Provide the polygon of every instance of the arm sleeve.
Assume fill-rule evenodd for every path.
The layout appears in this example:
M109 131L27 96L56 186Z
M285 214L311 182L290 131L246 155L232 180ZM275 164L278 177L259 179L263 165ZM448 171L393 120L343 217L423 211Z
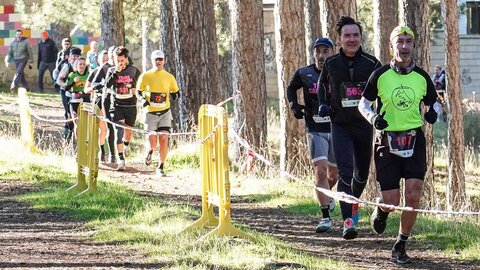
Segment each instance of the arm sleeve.
M424 105L428 106L432 106L437 100L437 93L435 89L435 87L433 83L426 72L422 70L422 74L426 82L426 94L423 98L423 101Z
M294 103L294 104L298 103L297 96L297 90L302 87L302 83L299 70L297 70L294 75L288 87L287 88L287 99L289 103Z
M40 46L38 46L38 50L37 63L37 69L39 69L40 65L41 53Z
M32 64L33 64L33 60L34 60L32 48L30 44L28 43L27 47L27 51L29 59L29 63Z
M317 96L319 104L326 104L330 105L330 98L328 76L328 70L325 65L324 65L317 84L318 89L317 90Z
M374 71L370 76L365 87L364 91L362 96L366 99L372 102L376 100L378 95L378 85L377 87L378 81L378 72Z
M373 123L372 122L376 115L377 114L373 111L372 106L373 102L369 100L362 96L362 97L359 102L358 109L364 118L373 125Z
M114 84L114 74L115 70L113 69L109 69L106 74L105 79L105 84L107 88L112 88L112 87Z

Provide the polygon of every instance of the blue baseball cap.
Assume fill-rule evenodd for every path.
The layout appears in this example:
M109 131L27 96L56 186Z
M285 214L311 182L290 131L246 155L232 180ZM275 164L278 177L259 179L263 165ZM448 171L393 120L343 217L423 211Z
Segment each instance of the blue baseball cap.
M333 49L333 42L328 38L319 38L315 40L314 44L314 48L320 45L323 45L329 47Z

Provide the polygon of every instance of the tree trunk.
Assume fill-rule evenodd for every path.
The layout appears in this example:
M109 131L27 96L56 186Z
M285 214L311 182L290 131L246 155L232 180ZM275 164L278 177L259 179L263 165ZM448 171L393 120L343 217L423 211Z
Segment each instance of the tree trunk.
M217 44L218 49L220 66L220 70L225 71L220 73L220 86L222 91L222 95L226 97L231 95L233 91L232 64L232 33L231 29L232 25L231 13L228 0L215 0L215 9L217 29L218 45Z
M111 46L121 46L125 45L125 32L124 23L123 4L123 0L103 0L101 4L100 13L101 11L101 38L104 48L108 48Z
M447 134L448 140L448 176L447 195L448 209L458 211L465 205L466 198L465 183L465 167L464 160L465 156L464 149L464 127L462 105L461 100L462 98L461 93L459 63L459 44L458 21L458 10L457 1L451 0L444 0L445 5L445 37L446 77L447 109L449 113L448 130Z
M382 64L387 64L393 58L390 54L389 45L389 37L390 33L398 24L398 0L374 0L373 3L374 31L374 46L375 56L379 59Z
M287 100L287 87L296 70L305 65L304 13L302 1L298 2L280 0L275 3L275 28L277 69L279 94L280 128L280 164L281 170L291 171L292 169L297 168L306 148L304 144L305 140L305 125L303 121L297 121L288 107Z
M222 101L222 97L219 84L219 62L218 58L213 1L209 0L188 1L182 0L173 0L174 33L176 64L176 76L179 87L182 92L180 99L180 126L181 130L188 130L198 119L198 112L201 105L206 103L215 104Z
M160 13L159 17L160 21L160 35L159 50L163 51L165 55L165 70L172 74L176 77L176 59L175 55L174 34L174 25L173 21L174 19L172 9L173 11L173 0L160 0ZM172 126L174 131L180 130L180 110L179 101L171 103L171 109L173 119ZM181 89L180 88L181 96L185 90Z
M51 23L51 33L49 37L51 39L55 42L57 48L60 50L62 49L61 43L63 38L70 37L70 30L68 25L64 25L59 23Z
M382 64L388 64L392 57L390 54L389 45L389 37L390 33L398 24L398 0L374 0L373 3L374 43L375 56L379 59ZM368 200L374 200L380 193L379 185L376 179L376 172L375 163L372 155L370 168L369 171L369 180L365 189L365 198Z
M400 20L414 31L415 35L415 47L414 58L417 65L426 71L428 71L430 67L430 36L428 24L428 18L429 6L427 0L402 0L401 5L402 13L403 15ZM423 205L429 207L434 207L437 203L437 199L435 195L434 182L434 163L433 134L433 129L431 124L424 124L423 129L425 134L426 140L427 171L425 176L424 187L424 194L422 202Z
M305 25L305 32L306 50L307 64L314 63L314 59L312 53L312 49L313 51L312 45L316 38L322 37L322 32L320 16L320 11L319 0L304 0Z
M321 6L321 21L322 31L323 35L329 37L334 43L338 45L339 43L338 35L335 28L336 23L339 18L344 15L349 16L356 19L356 0L324 0L320 2Z
M236 130L240 132L249 143L259 149L263 149L265 145L267 132L266 107L266 92L265 63L263 51L263 5L261 0L232 0L231 3L233 58L233 90L241 92L241 98L235 99L235 120Z

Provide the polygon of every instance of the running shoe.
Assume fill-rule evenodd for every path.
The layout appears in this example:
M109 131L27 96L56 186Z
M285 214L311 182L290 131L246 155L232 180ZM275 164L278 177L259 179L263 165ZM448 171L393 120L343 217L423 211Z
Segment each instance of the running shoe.
M358 223L359 219L359 204L353 204L352 207L352 219L354 223L355 227Z
M117 163L116 156L112 156L114 155L110 156L110 164L116 164Z
M406 254L405 249L395 250L396 249L392 250L392 257L391 255L390 261L394 262L398 264L405 264L410 262L410 257Z
M377 205L374 210L371 216L371 220L370 220L373 231L377 233L378 234L382 234L384 231L386 227L386 220L387 219L383 220L379 217L379 208Z
M326 232L326 231L330 230L332 226L332 222L330 218L322 218L320 222L316 227L316 233Z
M150 152L149 150L145 159L145 165L149 166L150 164L151 166L152 160L153 150L150 150Z
M344 222L343 232L342 237L347 240L354 239L356 238L358 234L356 230L355 229L355 225L352 219L353 218L347 218Z
M332 212L335 208L335 200L332 198L331 197L329 204L329 211Z
M120 171L125 171L126 169L125 160L120 160L118 161L117 170Z
M157 176L161 176L163 177L167 176L165 172L164 168L162 168L158 167L156 170L156 174Z

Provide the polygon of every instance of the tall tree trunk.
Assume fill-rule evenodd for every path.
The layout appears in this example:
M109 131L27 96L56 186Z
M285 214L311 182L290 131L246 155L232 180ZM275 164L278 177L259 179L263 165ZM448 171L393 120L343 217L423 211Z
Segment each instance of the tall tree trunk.
M430 69L430 36L428 24L428 18L429 6L427 0L402 0L401 5L402 13L403 15L400 20L414 31L415 35L415 47L414 58L417 65L427 71ZM426 140L427 171L425 176L424 187L424 194L422 204L429 207L434 207L437 203L434 186L434 163L433 134L433 129L431 124L424 124L423 129L425 134Z
M375 56L379 59L382 64L386 64L390 61L392 57L390 54L389 45L388 47L390 31L398 25L398 0L374 0L373 3L374 43ZM365 189L365 198L368 200L374 200L380 193L379 185L376 179L376 174L375 163L372 155L370 168L369 171L369 180Z
M329 37L335 44L339 43L338 35L336 32L335 25L337 21L342 15L349 16L355 19L356 17L356 0L324 0L320 1L321 7L321 23L322 31L323 35Z
M209 0L186 1L184 0L173 0L175 53L176 59L176 73L177 81L182 92L180 99L180 116L181 130L185 130L198 121L198 112L201 105L206 103L215 104L221 101L223 97L220 90L219 77L219 65L217 47L213 1Z
M447 197L448 206L449 210L460 210L464 204L466 199L465 182L465 167L464 160L465 156L464 149L464 127L462 105L461 100L462 98L461 93L459 63L459 44L458 21L458 10L457 1L451 0L444 0L445 12L445 43L446 71L447 83L446 87L447 99L447 108L449 112L448 130L447 134L448 140L448 174Z
M305 148L302 144L305 140L305 125L303 121L297 121L288 107L287 100L287 87L296 69L305 65L305 49L303 1L297 2L285 0L278 0L275 5L275 13L276 51L278 82L279 96L280 126L280 164L281 170L291 171L293 168L297 168Z
M111 46L121 46L125 45L125 29L124 25L123 0L103 0L101 4L100 13L101 11L101 38L104 48L108 48Z
M241 98L235 99L235 119L236 129L241 131L242 135L254 146L261 150L265 144L267 132L266 109L266 93L265 68L265 63L263 51L263 4L261 0L232 0L231 3L233 58L233 90L241 92Z
M306 51L307 63L314 63L313 56L311 52L313 51L312 45L315 39L322 36L322 32L320 16L320 11L319 0L304 0L305 25L305 31Z
M160 34L159 50L163 51L165 55L165 70L172 74L176 77L176 58L175 54L174 33L174 18L172 10L173 10L173 0L160 0L160 12L159 19L160 23L159 36ZM170 109L172 113L173 120L172 125L176 131L180 130L180 110L179 101L172 103ZM180 89L182 95L185 89Z
M223 96L230 96L233 92L232 63L232 33L231 29L232 25L231 13L228 0L215 0L215 10L217 27L218 46L217 44L218 49L220 66L220 70L225 71L220 73L220 84Z
M390 33L398 24L398 0L374 0L373 3L374 31L374 46L375 56L379 59L382 64L387 64L393 58L390 54L389 45L389 37Z
M50 38L56 43L56 47L60 50L62 49L61 43L62 39L70 36L70 30L68 25L66 25L58 23L51 23L51 35L48 37Z

